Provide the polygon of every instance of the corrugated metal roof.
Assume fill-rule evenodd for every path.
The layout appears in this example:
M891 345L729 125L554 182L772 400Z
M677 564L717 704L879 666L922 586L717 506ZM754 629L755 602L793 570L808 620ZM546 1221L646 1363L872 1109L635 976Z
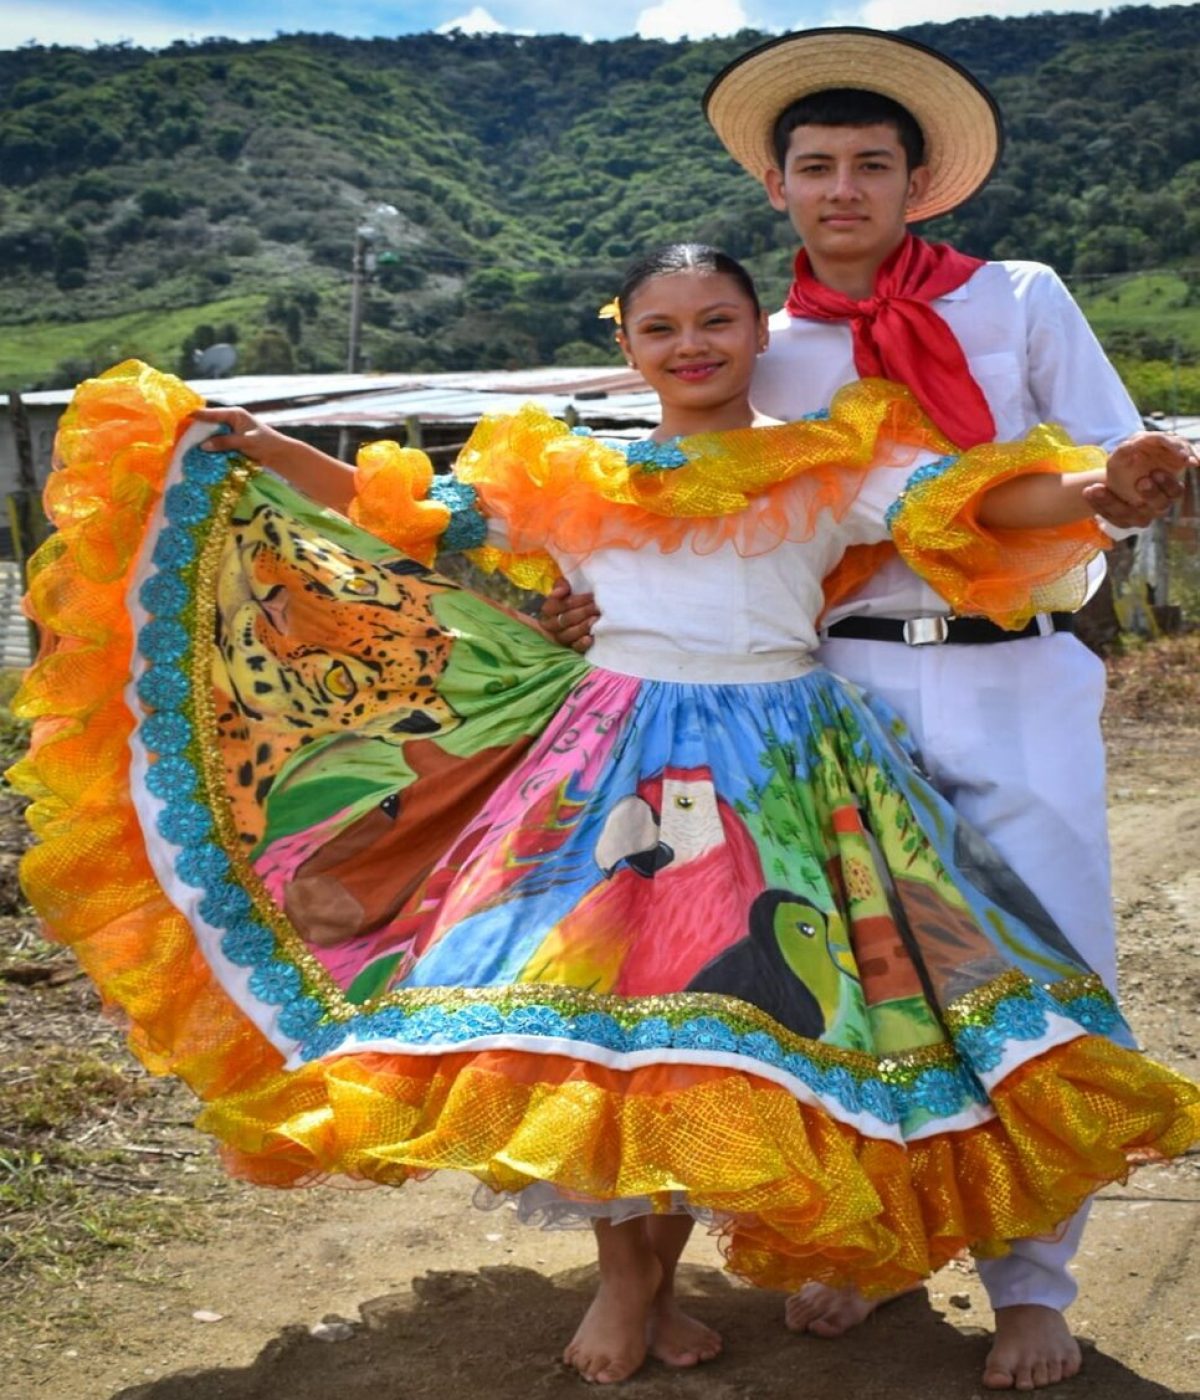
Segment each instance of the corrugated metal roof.
M1200 442L1200 417L1188 416L1174 417L1168 414L1152 414L1144 420L1154 430L1174 433L1192 442Z
M224 379L196 390L215 402L257 407L262 420L277 427L321 427L382 428L414 418L424 423L475 423L485 413L508 413L533 399L558 418L572 406L582 421L656 421L659 403L640 374L621 367L572 368L549 365L539 370L498 370L436 374L392 375L363 384L363 375L336 375L336 384L312 387L295 385L283 396L281 381L254 386Z
M600 422L654 423L659 415L658 398L650 389L581 399L568 393L540 391L528 386L510 392L484 391L469 388L420 386L411 389L360 396L345 400L288 405L260 412L261 420L278 427L321 426L376 429L400 424L414 417L427 424L475 423L483 415L515 411L533 400L556 418L573 409L581 423Z
M251 408L271 424L375 428L395 424L414 416L428 423L472 422L487 413L510 411L533 399L558 417L573 405L581 420L653 422L658 414L656 398L638 374L622 366L572 367L551 366L514 371L392 374L307 374L242 376L210 380L188 380L190 386L213 404ZM25 393L22 400L30 405L63 406L70 400L70 389Z
M201 395L223 404L249 404L281 399L334 396L408 384L420 378L412 375L348 374L322 374L248 375L228 378L186 381ZM45 405L66 404L72 396L72 388L22 393L24 403ZM7 404L7 395L0 395L0 403Z

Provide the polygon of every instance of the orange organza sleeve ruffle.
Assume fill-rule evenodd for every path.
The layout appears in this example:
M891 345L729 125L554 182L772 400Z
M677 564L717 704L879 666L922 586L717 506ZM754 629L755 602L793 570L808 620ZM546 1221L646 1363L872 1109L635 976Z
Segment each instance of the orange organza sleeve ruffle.
M453 513L444 502L428 498L435 476L429 457L421 450L405 448L388 439L365 444L357 455L354 483L355 495L347 511L353 522L430 568L451 522ZM464 552L485 573L501 572L517 586L534 592L548 592L560 576L558 566L545 551L517 553L490 541Z
M418 449L404 448L392 440L366 443L357 454L354 482L355 495L347 512L355 523L427 567L432 566L440 538L450 523L451 511L445 504L427 498L434 479L434 471L429 457Z
M1040 426L1021 443L985 443L948 462L918 470L888 517L893 541L906 563L950 603L956 615L984 615L1005 628L1022 628L1036 612L1077 609L1087 596L1086 563L1100 550L1109 548L1112 542L1093 519L1057 527L1020 530L988 529L978 518L986 492L1016 476L1047 472L1068 473L1102 467L1105 459L1100 449L1076 447L1059 428Z
M824 420L689 436L679 442L687 462L664 470L649 470L630 463L622 450L599 439L579 435L532 404L514 414L483 418L465 447L454 470L459 479L475 487L487 515L504 521L511 550L520 555L544 553L579 559L601 548L637 549L652 544L667 553L686 545L702 554L732 542L745 557L767 552L782 542L809 539L823 509L841 519L858 495L866 469L884 458L896 466L922 450L946 451L950 448L904 388L881 381L862 381L841 390Z

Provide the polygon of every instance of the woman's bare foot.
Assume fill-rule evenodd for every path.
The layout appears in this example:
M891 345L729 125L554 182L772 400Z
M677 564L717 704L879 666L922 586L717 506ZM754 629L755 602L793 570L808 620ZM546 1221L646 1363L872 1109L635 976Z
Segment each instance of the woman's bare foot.
M685 1368L715 1359L721 1352L723 1344L720 1334L697 1319L683 1312L674 1294L664 1296L660 1293L653 1303L648 1332L649 1353L669 1366Z
M1062 1313L1048 1306L1028 1304L998 1308L995 1313L995 1332L993 1344L985 1363L982 1382L987 1389L1029 1391L1058 1383L1077 1374L1082 1366L1082 1353Z
M919 1284L882 1297L866 1298L853 1288L837 1289L811 1281L788 1298L785 1305L785 1324L790 1330L809 1333L828 1339L839 1337L864 1321L878 1308L919 1289Z
M866 1299L854 1289L836 1289L820 1283L810 1282L788 1297L785 1307L785 1323L790 1330L809 1333L826 1338L836 1338L863 1322L884 1299Z
M715 1359L723 1345L720 1334L683 1311L675 1294L675 1276L678 1263L695 1224L689 1215L668 1214L648 1217L645 1222L647 1239L657 1258L661 1269L660 1282L652 1307L648 1331L648 1346L651 1355L668 1365L679 1368L687 1368Z
M647 1338L654 1300L662 1279L662 1268L647 1239L642 1219L615 1226L600 1221L596 1226L601 1281L595 1297L563 1355L564 1362L578 1371L583 1380L600 1384L615 1384L630 1378L642 1365L647 1353Z

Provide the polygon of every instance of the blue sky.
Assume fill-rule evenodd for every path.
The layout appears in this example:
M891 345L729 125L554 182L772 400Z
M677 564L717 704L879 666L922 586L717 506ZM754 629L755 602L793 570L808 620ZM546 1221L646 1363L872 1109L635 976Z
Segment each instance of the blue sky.
M780 31L832 23L849 23L889 29L920 21L942 21L968 15L1017 15L1042 11L1093 10L1105 8L1094 0L954 0L746 0L609 0L589 7L557 0L416 0L395 5L376 0L332 6L321 0L297 0L285 5L264 0L242 0L237 6L212 0L133 0L115 6L108 0L20 0L0 6L0 48L16 48L29 41L78 45L127 41L146 47L161 47L177 39L195 39L215 35L237 38L271 37L278 32L330 31L349 36L387 36L456 26L473 31L494 29L538 33L572 33L600 39L632 34L664 38L728 33L746 27Z

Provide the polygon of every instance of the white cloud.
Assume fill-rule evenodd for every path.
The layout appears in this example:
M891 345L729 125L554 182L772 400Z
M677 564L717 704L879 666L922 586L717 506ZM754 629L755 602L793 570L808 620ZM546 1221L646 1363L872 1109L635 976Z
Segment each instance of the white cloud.
M468 13L438 26L436 32L440 34L447 34L457 30L467 34L508 33L508 27L497 20L482 6L476 5Z
M88 4L54 3L38 4L36 10L18 6L0 7L0 49L15 49L31 41L44 45L85 46L128 42L140 47L162 48L177 40L193 40L212 36L239 39L272 37L275 32L276 25L243 26L223 20L208 25L183 17L169 18L154 10L133 5L122 5L111 10L94 8Z
M739 0L662 0L657 4L640 12L636 24L636 33L644 39L676 40L685 37L699 38L712 35L733 33L750 26L750 22Z

